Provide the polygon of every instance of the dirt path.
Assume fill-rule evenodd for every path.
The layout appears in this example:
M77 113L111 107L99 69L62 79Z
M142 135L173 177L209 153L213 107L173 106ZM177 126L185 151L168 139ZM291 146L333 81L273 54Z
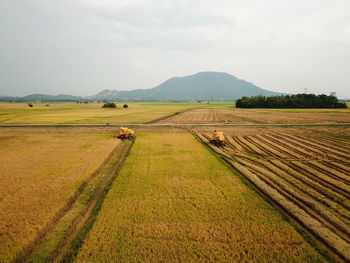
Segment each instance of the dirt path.
M74 213L74 211L81 211L75 217L68 229L63 229L64 236L60 241L58 247L56 247L54 253L49 261L52 262L59 262L70 248L72 243L72 241L82 228L87 220L88 220L95 206L103 194L106 188L114 177L118 168L123 161L132 144L132 143L128 141L117 146L106 159L97 171L96 171L89 177L87 181L82 184L64 208L59 212L51 223L39 233L36 239L26 248L24 250L22 254L18 256L14 262L25 262L37 253L41 254L40 247L46 242L50 242L50 239L58 238L50 235L56 235L59 231L63 232L60 226L61 222L68 219L64 218L70 213ZM82 209L82 204L87 195L90 190L95 189L93 195L89 197L85 206ZM95 179L102 174L103 180L96 182ZM107 167L113 165L112 168L107 170Z

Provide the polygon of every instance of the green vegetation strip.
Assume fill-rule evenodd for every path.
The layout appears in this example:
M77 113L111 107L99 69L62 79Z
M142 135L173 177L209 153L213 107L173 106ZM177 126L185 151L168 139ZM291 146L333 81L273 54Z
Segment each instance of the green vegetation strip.
M323 262L324 258L312 247L303 238L275 209L244 184L232 171L203 146L190 133L153 133L151 134L138 134L137 140L117 177L114 181L102 205L101 209L76 258L76 262L233 262L237 261L256 262Z

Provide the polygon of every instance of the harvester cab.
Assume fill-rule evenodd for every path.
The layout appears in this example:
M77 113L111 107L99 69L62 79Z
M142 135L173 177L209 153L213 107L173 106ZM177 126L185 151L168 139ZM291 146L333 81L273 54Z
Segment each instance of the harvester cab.
M134 133L134 131L128 128L124 127L121 127L118 129L118 133L117 138L124 139L131 139L133 137Z
M212 136L212 140L210 142L217 146L224 146L225 144L225 139L224 134L225 133L221 132L215 130Z

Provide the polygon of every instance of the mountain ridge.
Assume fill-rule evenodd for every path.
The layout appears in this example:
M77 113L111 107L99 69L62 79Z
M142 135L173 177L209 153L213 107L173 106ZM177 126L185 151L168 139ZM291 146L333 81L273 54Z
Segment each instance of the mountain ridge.
M245 96L255 96L260 95L267 96L280 95L284 94L263 89L250 82L240 79L235 76L228 73L222 72L205 71L181 77L173 77L150 89L138 89L127 91L110 90L106 89L92 96L83 97L63 94L58 95L33 94L22 97L18 97L0 96L0 101L70 101L95 100L99 101L103 100L118 101L195 101L199 100L224 101L233 101Z
M262 95L266 96L281 95L282 93L265 90L258 87L250 82L240 79L233 75L223 72L218 72L206 71L204 72L199 72L195 74L182 77L173 77L167 80L153 88L149 89L138 89L130 91L105 90L105 94L114 92L113 99L121 100L170 101L184 101L207 100L230 101L235 100L244 96L251 96ZM96 99L106 98L106 96L98 96L100 93L90 97Z

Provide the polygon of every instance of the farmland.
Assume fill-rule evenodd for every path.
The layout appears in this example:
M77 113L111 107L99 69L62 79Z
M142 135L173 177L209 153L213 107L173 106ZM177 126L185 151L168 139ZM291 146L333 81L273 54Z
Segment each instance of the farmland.
M292 225L286 222L280 214L248 187L226 166L216 158L190 134L180 130L176 132L158 132L146 133L138 132L136 141L127 159L107 195L96 220L77 256L77 262L218 262L246 261L265 262L321 262L325 259L301 237Z
M350 109L235 109L233 103L198 103L142 102L138 103L128 103L129 107L128 109L121 108L124 103L117 103L118 108L114 109L101 109L102 103L79 104L75 103L53 103L48 106L44 103L35 103L33 108L28 107L26 103L0 103L0 124L104 124L106 123L123 124L127 123L132 124L155 122L165 124L209 124L207 123L230 124L267 123L341 123L350 122Z
M161 120L157 123L168 124L180 124L184 123L193 124L205 124L209 123L214 124L234 124L269 123L346 123L350 123L350 110L348 109L290 109L233 109L224 109L212 108L210 109L193 109L166 119Z
M64 214L82 189L83 185L93 179L95 174L105 162L109 156L120 144L119 140L113 139L110 135L89 133L81 134L57 133L46 133L42 131L31 132L2 129L0 133L0 164L1 168L0 179L0 262L9 262L21 256L26 251L31 248L41 235L59 220Z
M212 104L186 103L155 103L157 102L141 103L127 103L129 108L125 109L122 107L124 103L117 103L117 109L102 109L102 103L90 103L86 104L70 103L52 103L45 107L46 103L35 103L31 109L26 103L0 103L0 124L75 124L93 124L118 123L147 123L190 108L204 107L233 107L231 103L216 103Z
M96 103L83 104L65 103L45 105L37 103L31 109L25 104L0 104L0 123L5 124L96 124L151 123L146 127L136 127L136 140L127 156L132 143L111 137L117 127L92 125L64 127L46 126L0 127L0 262L58 262L62 260L82 262L181 262L228 262L237 261L260 262L324 262L332 258L341 261L349 260L350 242L350 125L299 126L300 123L340 124L350 122L350 110L300 109L236 109L229 103L129 103L129 108L105 109ZM215 129L225 132L226 147L204 146ZM289 123L294 127L263 126L269 123ZM182 124L193 124L186 130ZM213 126L200 126L195 124L209 124ZM251 128L244 124L255 124ZM234 127L229 124L240 124Z
M267 128L257 129L242 128L236 129L229 128L225 129L227 145L220 149L213 146L214 151L222 156L244 177L250 181L262 192L268 196L284 210L345 259L350 261L350 215L349 211L350 205L350 139L342 134L349 134L349 127L327 130L325 128L291 129L282 128L276 129ZM195 132L205 143L210 137L212 129L200 129Z

